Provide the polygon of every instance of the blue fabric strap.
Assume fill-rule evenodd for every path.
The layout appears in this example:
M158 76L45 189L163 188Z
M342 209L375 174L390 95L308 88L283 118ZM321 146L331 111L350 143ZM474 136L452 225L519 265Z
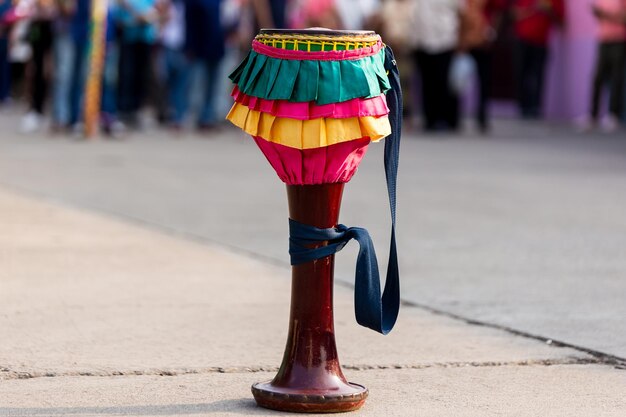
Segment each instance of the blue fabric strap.
M393 133L385 139L384 160L392 223L390 251L385 287L381 298L380 276L376 254L372 240L366 229L339 225L335 228L321 229L289 219L290 245L289 250L292 266L327 257L343 249L350 240L354 239L359 243L360 247L357 259L355 279L355 313L358 324L384 334L389 333L394 326L398 315L400 303L399 274L395 232L396 226L396 186L402 123L402 95L399 74L394 56L390 46L385 47L385 68L388 72L389 80L392 87L387 93L387 101L390 111L389 118ZM307 246L320 241L329 242L326 246L312 249Z

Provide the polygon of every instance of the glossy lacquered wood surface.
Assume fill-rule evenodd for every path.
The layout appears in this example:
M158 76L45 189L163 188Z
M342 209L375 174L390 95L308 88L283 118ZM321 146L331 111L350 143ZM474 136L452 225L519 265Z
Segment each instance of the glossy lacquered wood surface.
M252 390L258 404L264 407L286 411L313 412L338 412L358 409L367 398L367 389L359 385L349 383L343 374L339 361L335 342L333 308L333 287L334 255L292 267L292 281L291 304L288 338L282 364L276 377L270 382L254 384ZM337 226L344 184L322 184L324 185L287 186L290 216L293 220L321 228ZM320 242L318 247L327 243Z

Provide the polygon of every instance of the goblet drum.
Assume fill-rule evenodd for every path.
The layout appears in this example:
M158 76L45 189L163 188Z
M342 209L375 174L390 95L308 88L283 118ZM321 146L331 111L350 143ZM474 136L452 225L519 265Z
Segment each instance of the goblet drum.
M340 366L335 341L333 314L333 286L334 252L341 249L350 238L356 238L362 247L370 236L363 237L364 229L350 229L337 225L344 185L352 178L370 144L392 134L391 117L386 94L392 87L388 74L390 52L376 33L368 31L336 31L312 29L298 31L266 29L257 35L247 56L230 77L235 84L233 91L234 105L226 118L251 136L287 188L291 232L292 286L289 333L282 364L278 373L272 381L257 383L252 386L252 392L259 406L278 410L302 412L338 412L359 409L369 393L365 387L347 381ZM358 301L372 296L381 311L380 286L373 247L367 270L374 270L375 279L360 277L357 267L356 297L358 322L386 334L392 328L397 316L397 306L391 306L389 313L382 313L369 306L370 300ZM398 304L397 267L391 285L386 285L382 304ZM392 216L395 224L395 178ZM395 261L395 241L391 249Z

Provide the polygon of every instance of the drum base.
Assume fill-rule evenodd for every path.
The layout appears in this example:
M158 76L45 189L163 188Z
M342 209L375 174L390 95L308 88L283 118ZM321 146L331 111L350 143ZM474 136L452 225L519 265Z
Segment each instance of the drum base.
M335 413L353 411L359 409L364 403L368 395L368 389L358 384L348 383L343 385L340 389L333 390L298 389L272 386L272 382L263 382L252 385L252 393L258 405L265 408L281 411L308 413Z

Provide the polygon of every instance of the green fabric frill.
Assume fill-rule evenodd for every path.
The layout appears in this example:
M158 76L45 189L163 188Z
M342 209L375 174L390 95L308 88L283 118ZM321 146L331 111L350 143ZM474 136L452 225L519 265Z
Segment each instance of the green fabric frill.
M391 88L384 67L384 48L378 54L355 60L330 61L281 59L269 57L251 50L237 69L231 73L230 78L244 94L270 100L288 100L294 102L315 102L319 105L342 102L357 98L371 98L382 94Z

